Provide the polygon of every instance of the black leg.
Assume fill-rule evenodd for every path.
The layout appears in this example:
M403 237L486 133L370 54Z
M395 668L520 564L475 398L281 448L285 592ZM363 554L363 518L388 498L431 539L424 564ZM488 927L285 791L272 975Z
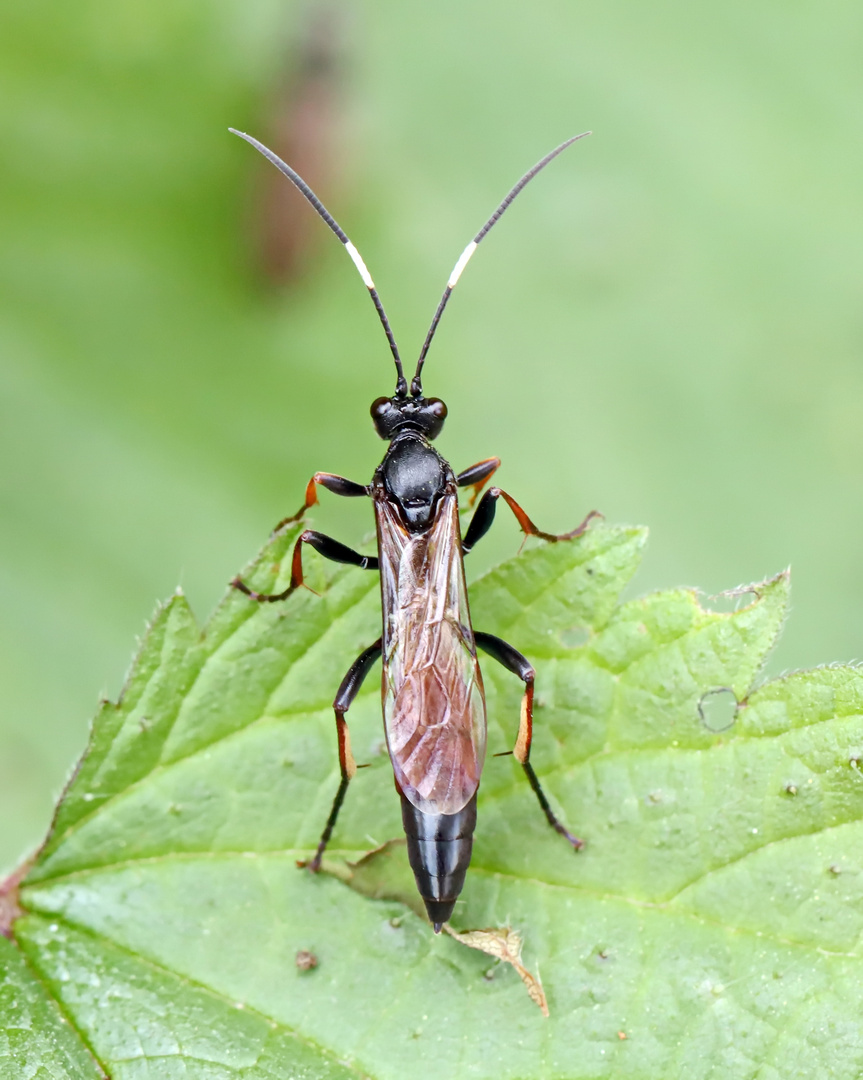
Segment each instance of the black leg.
M345 716L360 689L365 678L371 668L381 655L382 650L381 639L378 641L363 652L352 665L345 676L338 690L334 703L334 707L338 738L341 779L330 813L313 859L308 865L311 871L316 872L320 869L323 853L330 839L349 784L358 769L351 751L349 734Z
M257 593L236 577L230 585L259 602L274 602L284 600L297 588L304 584L302 561L302 545L309 544L323 556L333 561L358 567L362 569L379 570L379 559L375 556L364 556L336 540L323 534L307 529L299 537L294 546L292 560L292 573L289 587L279 594Z
M307 486L304 504L297 513L280 521L272 532L276 533L284 526L300 520L307 510L318 502L317 493L317 485L322 486L334 494L349 497L368 496L370 492L368 487L336 475L322 472L318 472L312 477Z
M525 683L525 691L522 701L519 730L515 746L512 753L524 769L530 784L550 825L560 834L566 838L576 851L583 847L583 841L571 834L553 813L529 760L532 741L533 705L535 672L528 660L508 643L490 634L475 632L476 645L491 656Z
M475 545L489 530L494 520L496 504L494 499L490 499L491 492L496 489L492 489L482 497L474 513L462 542L463 554L468 554Z
M525 535L535 536L550 542L574 539L582 535L593 518L603 516L596 511L591 511L580 525L575 529L563 534L552 534L539 530L516 501L508 493L494 486L484 494L470 523L462 544L465 555L487 533L494 519L497 499L502 497L513 512Z
M494 457L480 462L465 470L457 476L456 480L458 487L470 487L474 489L469 501L468 505L473 506L483 487L500 465L500 458Z

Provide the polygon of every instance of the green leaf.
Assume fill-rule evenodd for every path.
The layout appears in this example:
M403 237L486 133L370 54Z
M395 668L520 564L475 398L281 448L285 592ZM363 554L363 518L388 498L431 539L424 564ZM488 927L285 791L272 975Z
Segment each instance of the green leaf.
M331 702L341 674L379 632L377 577L308 560L310 586L281 604L259 606L231 591L201 634L179 594L157 612L119 703L102 706L83 762L60 803L51 833L20 891L13 941L0 951L4 1004L1 1050L23 1076L97 1076L96 1061L111 1078L412 1076L513 1078L858 1077L863 1066L863 828L863 673L847 666L803 672L754 688L787 611L787 574L737 593L737 611L710 611L693 590L674 590L620 603L645 543L643 530L598 526L576 542L535 547L483 577L471 591L474 624L508 638L537 664L534 766L554 807L587 844L577 855L548 826L514 759L489 757L483 777L474 858L452 925L457 931L510 927L523 939L525 966L541 977L551 1016L546 1020L528 997L515 970L429 929L411 883L372 677L349 714L355 755L369 765L352 784L321 875L313 877L295 865L315 847L339 779ZM491 754L511 748L517 728L521 683L485 659ZM271 541L246 576L261 590L286 584L295 529ZM317 967L297 962L301 950L315 954ZM726 714L717 725L711 706L725 702Z
M0 1075L11 1078L31 1078L35 1080L65 1080L69 1077L99 1077L103 1075L81 1041L70 1027L47 988L42 985L22 954L4 936L0 935Z

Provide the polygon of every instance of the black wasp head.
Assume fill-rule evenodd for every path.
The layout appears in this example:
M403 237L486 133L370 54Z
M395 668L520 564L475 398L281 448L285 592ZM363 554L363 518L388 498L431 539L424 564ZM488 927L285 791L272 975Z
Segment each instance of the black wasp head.
M443 401L436 398L412 397L400 396L396 394L392 398L380 397L373 402L370 410L377 432L381 438L390 441L403 430L417 431L430 440L435 439L440 432L447 414L447 408Z

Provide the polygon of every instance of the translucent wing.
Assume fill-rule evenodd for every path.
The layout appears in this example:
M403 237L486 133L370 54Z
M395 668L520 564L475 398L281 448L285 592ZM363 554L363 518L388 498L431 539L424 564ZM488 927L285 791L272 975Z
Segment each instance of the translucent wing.
M486 722L483 688L469 616L458 517L457 499L455 493L442 496L432 527L419 534L411 534L404 525L397 509L384 498L376 501L383 612L383 710L388 747L397 782L408 800L423 812L454 814L465 806L478 787L485 752Z

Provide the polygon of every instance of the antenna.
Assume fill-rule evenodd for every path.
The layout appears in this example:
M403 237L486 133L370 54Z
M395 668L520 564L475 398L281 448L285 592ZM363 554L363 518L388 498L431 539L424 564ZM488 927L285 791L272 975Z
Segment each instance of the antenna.
M589 130L567 140L550 152L525 173L506 196L492 215L464 250L455 265L435 313L421 351L415 373L411 383L411 395L417 397L422 395L421 373L428 350L447 302L469 260L479 244L526 185L555 158L573 143L591 134Z
M386 314L372 278L363 259L348 237L312 190L300 176L277 155L252 136L229 127L230 132L245 140L255 148L284 174L297 188L343 244L368 290L386 335L393 357L397 371L396 396L402 398L407 397L407 385L397 345Z

